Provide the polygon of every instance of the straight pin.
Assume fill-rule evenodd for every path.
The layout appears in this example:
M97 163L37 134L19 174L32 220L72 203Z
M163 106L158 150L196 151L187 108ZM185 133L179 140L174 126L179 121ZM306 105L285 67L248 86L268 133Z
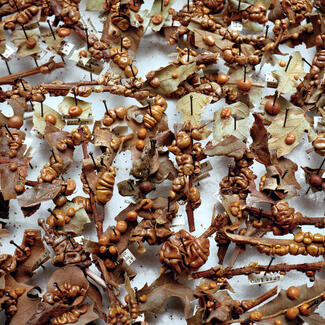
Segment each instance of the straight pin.
M52 147L51 151L54 159L56 163L58 162L55 155L53 148Z
M6 66L8 71L9 75L11 75L11 73L8 62L6 61L8 60L4 60Z
M268 265L264 274L264 276L267 274L272 263L275 258L276 257L272 256L270 261Z
M49 26L51 33L54 39L55 41L56 39L56 38L53 30L49 20L47 20L47 22Z
M10 240L10 244L12 244L13 245L25 255L26 253L23 249L12 240Z
M20 78L22 77L18 77L18 82L19 80L25 92L26 91L27 91L24 84L22 79Z
M25 29L23 24L21 24L21 27L24 33L26 40L28 39L28 36Z
M311 69L312 67L312 65L304 58L302 58L302 62L303 60Z
M63 293L58 284L56 283L58 282L53 282L53 284L62 295Z
M2 125L6 130L12 139L15 140L15 139L7 126L6 123L3 123Z
M193 97L194 96L190 95L190 103L191 115L193 115Z
M289 66L292 59L292 57L290 54L288 62L285 69L285 72L287 72Z
M86 27L84 28L86 35L87 48L89 51L89 47L88 32L88 28Z
M134 78L135 80L136 78L132 65L133 64L129 64L132 74Z
M266 25L265 38L266 39L268 35L269 25Z
M69 234L67 234L67 238L73 248L74 250L75 248L75 246L71 239L71 235Z
M77 107L78 103L77 97L76 94L76 89L74 88L72 88L74 96L75 104Z
M106 100L103 100L103 104L104 104L107 115L109 114L108 108L107 105Z
M40 102L41 106L41 117L43 117L44 113L43 101Z
M55 217L56 220L58 220L57 216L55 215L52 209L48 208L47 211L50 212L53 217Z
M287 126L286 125L286 123L288 115L289 108L286 108L286 110L284 122L283 127Z
M148 102L150 115L152 116L151 106L151 102L149 100Z
M93 154L92 152L89 152L89 156L90 156L92 160L96 170L98 173L99 170L94 159Z

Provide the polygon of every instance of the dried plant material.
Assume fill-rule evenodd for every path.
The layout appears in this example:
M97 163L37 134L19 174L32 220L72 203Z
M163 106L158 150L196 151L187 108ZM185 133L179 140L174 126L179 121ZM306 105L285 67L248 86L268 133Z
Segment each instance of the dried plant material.
M31 229L33 230L25 230L23 238L22 245L27 246L32 238L32 246L30 246L30 254L26 260L22 263L18 265L15 275L15 279L20 282L24 282L28 281L33 274L35 270L39 268L43 264L50 258L49 252L45 246L43 241L41 232L38 228L37 230Z
M318 187L313 184L311 184L311 179L312 175L316 175L322 177L325 171L324 169L314 168L306 167L302 167L305 173L305 178L307 185L308 183L310 187L313 192L323 191L321 185L319 186Z
M50 114L56 117L56 122L54 126L58 128L58 129L62 129L65 125L65 121L62 118L61 114L60 114L56 111L47 105L43 103L43 117L42 114L41 104L37 102L33 104L34 105L33 122L34 128L42 135L46 134L45 133L45 129L48 122L46 122L46 116Z
M86 10L89 11L99 11L104 10L104 4L106 0L102 1L94 0L87 0L86 3Z
M295 299L290 299L287 294L287 290L281 290L277 297L272 300L258 309L262 314L262 322L270 324L273 323L274 319L280 317L284 315L287 309L294 307L298 307L304 303L312 304L315 300L319 300L317 306L321 300L320 298L324 292L325 286L325 281L320 279L315 281L314 285L312 287L308 287L305 283L305 285L298 286L300 291L300 295ZM241 316L239 322L249 319L249 311ZM283 317L285 322L282 324L289 324L289 321ZM308 316L307 321L308 324Z
M303 134L306 130L308 133L308 138L310 142L315 139L316 135L315 133L306 119L305 112L301 109L297 107L288 109L286 122L284 126L286 112L281 111L273 120L271 124L267 130L271 137L268 142L269 148L271 150L276 150L277 158L283 156L291 152L300 142ZM289 145L285 142L288 134L293 134L295 137L295 141Z
M89 122L89 120L92 120L92 104L89 102L78 99L76 103L74 98L69 96L65 96L62 102L58 105L59 111L62 115L64 120L65 119L69 119L74 118L69 115L69 108L76 105L76 104L82 109L82 113L76 118L80 121L85 121Z
M178 297L184 300L185 304L184 309L185 318L189 318L190 306L190 301L194 300L193 291L192 289L182 284L175 280L172 273L165 273L158 278L149 286L146 284L143 288L138 291L138 296L146 294L147 296L147 302L139 304L139 310L145 312L149 311L155 313L162 313L164 310L164 306L167 301L170 297Z
M169 8L177 1L175 0L171 0L167 2L163 6L163 10L161 10L161 1L159 0L154 0L150 13L151 20L150 22L150 26L154 32L158 32L163 26L168 18L169 14ZM161 21L159 24L153 22L155 21L154 17L158 15L160 15Z
M40 32L38 28L36 28L29 30L30 29L25 29L26 35L27 33L28 38L33 38L37 41L36 42L35 46L32 48L28 48L26 44L26 37L24 31L21 29L15 29L13 33L12 34L11 42L17 47L18 47L17 55L23 58L27 56L33 55L41 52L42 51L38 43L38 36Z
M178 65L171 64L165 67L163 67L158 70L154 72L152 78L158 78L160 82L159 87L155 88L148 85L150 92L154 94L169 95L178 89L178 86L191 75L196 71L196 63L189 63L191 64L176 66ZM174 78L173 79L173 75L178 77Z
M253 142L250 147L250 149L254 154L256 160L261 163L267 166L271 164L271 160L270 153L268 147L268 138L267 131L264 125L263 121L263 117L259 114L253 114L255 120L251 129L250 132Z
M42 40L47 44L47 48L52 52L55 54L61 55L60 54L60 52L62 48L64 41L64 39L60 37L59 36L56 32L55 35L55 39L54 39L52 34L51 33L47 33L47 34L42 36Z
M273 76L279 81L278 90L279 94L285 93L290 95L296 92L296 88L298 85L298 79L305 77L306 73L303 68L303 63L301 54L297 50L291 54L291 61L289 57L286 67L281 67L277 70L272 72Z
M244 104L240 102L230 105L216 111L214 115L213 137L216 142L223 140L227 136L232 135L241 140L245 140L249 136L249 132L252 121L251 117L249 115L249 108ZM230 113L230 116L222 119L221 114L223 109L229 109Z
M45 183L40 183L26 190L23 194L18 197L18 201L19 205L23 208L27 208L31 207L36 206L41 203L55 198L60 192L61 190L61 184L55 183L57 184Z
M182 123L190 122L192 126L196 126L200 124L202 118L201 116L204 111L203 107L210 104L212 98L203 94L195 93L189 93L183 97L177 102L176 109L182 112Z
M83 233L85 224L87 224L91 223L91 221L85 209L78 205L72 202L67 202L65 205L60 208L66 215L67 210L71 208L72 208L76 211L74 215L71 219L70 222L65 224L62 230L68 233L73 233L77 235L81 235Z
M246 144L241 140L232 135L226 135L223 140L216 144L215 145L210 142L207 144L204 151L206 155L211 156L222 156L224 155L228 157L232 157L237 159L241 159L243 156L246 149Z
M194 36L195 46L207 50L217 53L219 53L223 50L227 48L232 47L233 43L233 42L223 38L222 36L208 31L195 28L191 28L191 23L188 28L194 32ZM207 38L208 37L213 37L215 40L215 44L211 46L210 46L203 40Z
M4 25L2 25L4 24L0 25L0 54L3 54L5 52L6 48L6 38L4 29Z

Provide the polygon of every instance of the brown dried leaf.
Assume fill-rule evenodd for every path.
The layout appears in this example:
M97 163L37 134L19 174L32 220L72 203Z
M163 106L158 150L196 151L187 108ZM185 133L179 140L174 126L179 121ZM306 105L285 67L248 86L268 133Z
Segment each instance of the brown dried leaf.
M237 159L241 159L243 156L246 149L246 145L243 141L232 135L226 135L223 140L213 146L212 142L208 142L204 150L204 153L209 156L222 156L224 155L228 157L233 157Z
M0 54L3 54L5 52L6 48L6 38L4 28L4 24L1 24L0 27Z
M160 153L158 159L159 166L157 171L149 176L149 181L155 184L159 184L163 182L163 181L167 179L172 180L177 176L177 170L172 162L169 158L169 156L168 152L164 153Z
M161 275L149 286L146 284L142 289L138 291L139 296L146 294L147 296L147 302L139 304L139 311L149 311L155 313L160 313L164 311L164 306L167 301L170 297L178 297L185 300L185 305L184 310L185 318L189 318L190 306L190 301L194 300L193 290L190 288L180 283L174 279L174 273L165 273Z
M17 198L19 205L24 208L29 207L35 206L41 203L41 202L51 200L57 196L61 190L61 185L59 184L45 183L41 183L34 186L32 187L27 189L24 193Z
M310 303L318 299L318 302L322 302L321 297L325 289L325 280L320 279L315 281L313 287L308 287L307 284L299 286L298 287L300 290L300 296L293 300L287 296L287 290L282 289L276 297L272 300L258 309L262 312L263 317L268 319L267 321L273 324L274 318L284 313L289 308L293 307L298 306L306 302ZM241 320L249 320L250 312L247 312L241 316ZM290 324L286 322L282 324Z
M109 129L105 127L101 127L101 121L96 121L94 126L93 133L93 138L92 143L96 146L101 146L109 148L110 146L111 141L112 137L112 133Z
M267 166L271 164L271 160L270 153L268 147L268 140L267 131L264 125L262 115L258 114L253 114L255 120L252 127L250 131L250 134L253 140L253 142L250 147L250 149L254 154L256 160L261 163Z
M33 230L31 231L35 232L34 244L31 248L31 253L29 257L22 263L18 265L15 274L15 279L20 282L24 282L28 281L33 274L33 272L49 259L50 256L49 252L45 246L43 241L41 232L39 229ZM26 232L31 230L24 230L23 245L26 240Z
M314 312L306 316L299 315L299 319L300 318L306 323L310 325L324 325L325 323L325 318L323 317L318 313Z
M63 283L68 283L72 285L77 285L84 289L88 291L89 287L89 283L85 276L83 272L79 267L73 265L69 265L60 268L55 271L52 275L48 281L47 286L47 292L49 293L53 292L56 288L54 284L56 282L59 286L65 284ZM86 297L86 293L85 295L79 296L76 297L71 305L73 306L78 305L82 303Z

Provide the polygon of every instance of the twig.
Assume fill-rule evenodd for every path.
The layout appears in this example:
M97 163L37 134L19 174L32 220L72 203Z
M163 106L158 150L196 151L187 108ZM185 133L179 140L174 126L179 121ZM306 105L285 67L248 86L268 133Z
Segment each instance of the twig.
M53 59L50 59L48 62L38 67L37 67L10 75L0 77L0 85L10 84L14 84L20 76L20 78L22 78L40 73L41 73L42 67L46 67L50 68L50 71L52 71L59 68L64 68L65 64L64 62L55 63Z
M250 300L245 300L241 301L241 305L246 311L255 307L259 305L268 299L272 297L277 294L277 286L275 286L275 287L269 290L260 296L254 299Z
M294 270L301 272L312 271L320 271L325 268L325 261L321 261L313 263L291 264L281 263L279 264L275 264L268 267L268 265L250 265L243 267L234 269L230 268L226 268L224 269L220 266L213 267L208 270L192 273L191 277L195 279L204 277L207 278L215 278L224 277L229 279L235 276L241 275L258 274L261 272L264 272L268 269L269 272L288 272Z

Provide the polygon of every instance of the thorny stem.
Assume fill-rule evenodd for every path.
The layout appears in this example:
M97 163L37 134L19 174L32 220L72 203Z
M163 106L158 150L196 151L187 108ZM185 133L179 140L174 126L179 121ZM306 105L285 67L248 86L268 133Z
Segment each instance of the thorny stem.
M272 266L254 264L235 269L229 268L223 268L220 266L213 267L208 270L197 272L190 275L195 279L204 277L207 278L213 278L224 277L229 279L235 276L241 275L258 274L267 270L270 272L288 272L294 270L301 272L312 271L320 271L325 268L325 261L318 262L312 263L290 264L283 263L271 265Z

